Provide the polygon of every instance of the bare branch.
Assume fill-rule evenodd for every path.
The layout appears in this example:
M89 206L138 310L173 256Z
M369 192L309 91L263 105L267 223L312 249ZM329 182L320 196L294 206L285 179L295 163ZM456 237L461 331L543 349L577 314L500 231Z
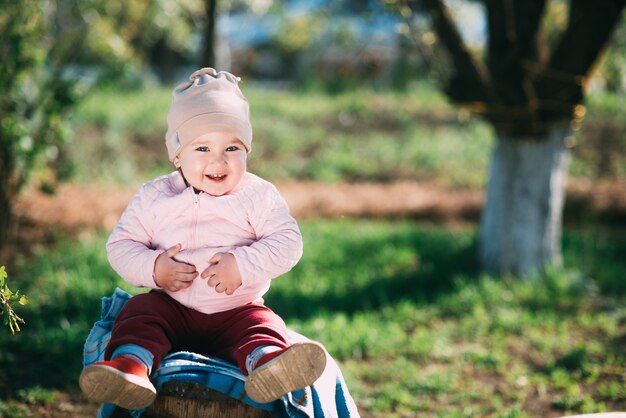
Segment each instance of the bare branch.
M489 32L488 65L499 100L503 103L516 105L528 103L534 101L534 93L529 83L527 71L524 62L540 62L546 59L547 55L542 49L540 43L541 36L540 27L541 18L545 8L545 0L487 0L487 9Z
M541 71L537 78L536 85L538 93L541 98L549 98L555 101L573 106L581 102L584 96L585 82L598 61L598 57L603 53L617 24L621 18L621 14L626 4L626 0L603 0L600 4L596 2L587 0L571 0L570 7L568 26L550 59L548 68ZM544 118L551 119L561 117L566 109L556 110L545 109Z
M489 77L483 66L476 60L465 44L447 8L441 0L423 0L419 3L424 5L432 19L433 28L449 53L454 64L454 73L449 81L449 85L446 92L451 99L458 102L479 102L492 101L495 97L491 90ZM415 10L418 6L416 0L409 0L408 4Z

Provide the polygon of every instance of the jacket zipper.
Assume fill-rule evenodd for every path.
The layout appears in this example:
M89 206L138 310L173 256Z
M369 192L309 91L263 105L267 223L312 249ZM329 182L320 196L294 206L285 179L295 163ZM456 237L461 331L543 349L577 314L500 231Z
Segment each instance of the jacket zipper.
M199 193L195 193L194 188L190 188L193 198L192 221L191 229L192 231L190 244L191 248L189 260L193 263L195 252L198 246L197 239L197 229L199 206ZM193 284L189 293L188 306L191 306L191 303L194 299L195 289Z
M193 245L194 251L197 247L197 225L198 221L199 203L199 194L194 193L194 199L193 220L192 229Z

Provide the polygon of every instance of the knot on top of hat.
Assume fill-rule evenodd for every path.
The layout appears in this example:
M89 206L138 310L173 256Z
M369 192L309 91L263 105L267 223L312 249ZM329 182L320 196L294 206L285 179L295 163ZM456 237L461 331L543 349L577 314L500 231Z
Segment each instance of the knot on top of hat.
M238 77L229 72L225 71L217 71L213 68L209 67L205 67L196 71L190 75L189 80L193 82L195 79L199 78L204 75L208 75L215 78L224 77L233 83L237 83L241 81L240 77Z
M217 71L213 68L205 67L194 72L189 76L189 80L178 85L174 90L174 95L181 93L193 87L199 87L204 86L204 88L196 91L219 90L226 90L231 89L243 98L243 95L239 89L238 84L241 80L240 78L227 71Z

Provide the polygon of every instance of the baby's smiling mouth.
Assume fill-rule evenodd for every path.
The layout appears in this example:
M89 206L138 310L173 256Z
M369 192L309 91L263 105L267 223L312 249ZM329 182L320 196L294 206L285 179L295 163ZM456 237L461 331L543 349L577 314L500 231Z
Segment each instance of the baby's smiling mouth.
M214 181L220 181L226 178L227 175L225 174L209 174L205 176Z

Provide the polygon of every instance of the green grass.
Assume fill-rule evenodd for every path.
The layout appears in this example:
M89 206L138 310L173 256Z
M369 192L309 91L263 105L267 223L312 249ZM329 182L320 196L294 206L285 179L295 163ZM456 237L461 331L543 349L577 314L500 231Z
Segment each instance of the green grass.
M243 83L243 89L250 102L254 133L253 150L249 158L249 170L271 180L298 179L329 182L352 181L428 180L452 187L484 188L489 156L493 139L493 130L478 118L447 103L443 95L427 83L414 83L406 93L361 89L330 95L314 91L304 93L282 90L269 90L252 83ZM155 176L171 170L164 145L167 112L171 98L171 87L153 86L143 90L118 91L107 89L93 91L83 99L72 116L73 136L64 152L71 163L74 176L77 181L126 183ZM624 99L619 96L605 94L590 96L587 117L578 133L570 173L572 178L613 178L624 177L626 164L626 127L619 115Z
M299 179L331 182L364 180L383 181L408 179L437 180L452 186L482 187L491 139L489 127L478 120L464 121L434 88L424 83L419 84L405 94L361 90L334 95L312 92L304 93L268 90L252 84L243 86L250 103L254 133L253 150L249 159L250 170L270 180ZM164 146L165 120L171 96L170 87L155 87L151 89L126 92L98 90L86 97L72 117L74 135L67 147L68 158L73 164L74 178L81 180L125 183L141 178L147 178L171 169Z
M407 221L341 219L301 222L305 243L304 258L291 272L275 281L265 301L285 318L290 327L318 341L322 341L339 364L364 417L386 417L436 416L443 417L531 417L549 411L554 414L626 409L626 394L623 383L626 366L626 289L617 285L617 277L624 277L626 269L618 256L626 251L626 241L605 231L567 230L563 248L571 269L552 271L544 278L532 278L526 281L479 275L474 262L476 230L472 227L449 229ZM49 403L50 387L74 392L81 365L82 345L93 322L99 318L100 300L117 286L137 292L119 280L109 266L104 255L104 233L63 241L54 249L41 251L34 259L17 266L10 273L14 285L29 295L30 304L19 309L26 321L21 334L0 333L0 387L5 396L0 403L0 416L15 416L30 398ZM603 266L613 266L608 274Z

